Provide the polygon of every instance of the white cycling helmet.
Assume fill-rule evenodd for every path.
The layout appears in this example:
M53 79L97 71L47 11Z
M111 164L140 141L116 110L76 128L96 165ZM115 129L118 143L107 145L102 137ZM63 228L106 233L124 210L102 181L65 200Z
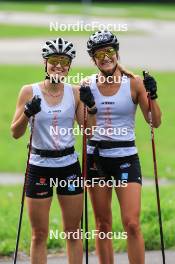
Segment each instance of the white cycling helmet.
M46 59L51 55L58 54L62 54L67 55L72 59L74 59L76 55L76 52L72 43L63 39L64 38L56 38L58 39L52 40L46 41L46 42L43 48L42 49L42 56L45 60Z

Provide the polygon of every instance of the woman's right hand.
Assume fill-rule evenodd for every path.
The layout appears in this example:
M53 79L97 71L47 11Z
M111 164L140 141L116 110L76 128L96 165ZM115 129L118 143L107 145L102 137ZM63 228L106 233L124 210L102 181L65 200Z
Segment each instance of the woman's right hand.
M15 113L12 121L11 128L12 136L16 139L20 138L25 133L29 120L29 118L24 113L25 109L25 105L32 100L33 94L32 85L27 85L23 86L18 97Z
M31 101L30 101L25 104L25 108L24 113L29 119L32 115L33 116L39 112L41 111L41 100L38 96L34 96Z

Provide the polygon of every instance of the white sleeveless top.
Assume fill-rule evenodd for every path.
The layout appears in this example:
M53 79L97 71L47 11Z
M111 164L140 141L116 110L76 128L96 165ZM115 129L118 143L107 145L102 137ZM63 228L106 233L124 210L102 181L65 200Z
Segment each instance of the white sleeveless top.
M137 105L133 103L130 86L130 80L127 76L123 76L122 80L121 85L117 93L112 96L103 96L100 92L97 86L96 81L96 76L95 74L91 76L91 83L90 87L95 99L96 105L98 110L97 115L97 128L91 140L101 141L99 140L112 141L131 141L135 140L135 131L134 133L135 125L135 116ZM137 153L137 147L124 147L122 148L100 149L100 155L104 157L120 157L129 156ZM87 153L92 154L95 147L87 145Z
M48 150L61 150L70 147L74 146L75 141L74 136L70 128L73 128L74 123L75 111L75 103L73 91L71 85L64 83L64 94L62 100L59 104L53 106L49 106L44 97L41 91L38 83L32 85L33 96L38 95L41 99L41 111L35 115L34 127L32 141L32 146L39 149ZM68 155L61 157L55 158L51 158L41 157L40 155L32 154L31 153L29 163L35 165L45 167L62 167L70 165L77 161L77 153ZM29 120L30 130L31 126L32 117Z

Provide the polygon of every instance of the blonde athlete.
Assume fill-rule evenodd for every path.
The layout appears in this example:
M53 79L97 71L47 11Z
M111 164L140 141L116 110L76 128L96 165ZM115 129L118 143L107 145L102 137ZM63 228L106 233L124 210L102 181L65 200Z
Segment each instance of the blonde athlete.
M100 232L105 232L106 234L112 230L112 212L111 208L112 190L112 186L114 186L119 202L121 213L121 217L124 229L127 234L127 241L129 264L144 264L144 242L140 226L141 195L142 179L140 164L135 141L135 116L137 107L139 104L146 122L149 122L147 92L150 92L152 106L153 126L157 128L161 122L161 113L157 101L157 89L155 79L150 76L145 79L144 84L141 78L123 69L118 63L119 57L119 44L115 35L108 31L99 31L91 35L87 43L88 52L100 72L91 76L90 80L90 89L95 99L97 110L97 129L89 142L87 147L88 157L88 177L91 181L93 185L89 189L96 222L96 229ZM107 238L102 239L98 235L95 243L100 264L114 264L112 244L112 240ZM105 186L102 184L105 180Z

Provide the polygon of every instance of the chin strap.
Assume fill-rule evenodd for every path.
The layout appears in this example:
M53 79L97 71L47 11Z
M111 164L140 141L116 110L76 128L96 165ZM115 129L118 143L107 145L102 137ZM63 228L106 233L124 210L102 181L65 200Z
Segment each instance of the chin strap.
M58 78L51 78L47 71L47 62L46 60L45 71L46 72L45 81L47 78L50 82L51 83L56 84L61 83L60 79ZM71 67L69 67L68 72L70 68Z
M45 81L47 78L50 82L51 83L56 84L61 83L60 79L58 78L52 78L47 74L45 77Z
M60 83L60 82L59 78L51 78L47 71L47 62L46 60L45 71L46 72L45 81L47 78L50 82L51 83L55 84Z

